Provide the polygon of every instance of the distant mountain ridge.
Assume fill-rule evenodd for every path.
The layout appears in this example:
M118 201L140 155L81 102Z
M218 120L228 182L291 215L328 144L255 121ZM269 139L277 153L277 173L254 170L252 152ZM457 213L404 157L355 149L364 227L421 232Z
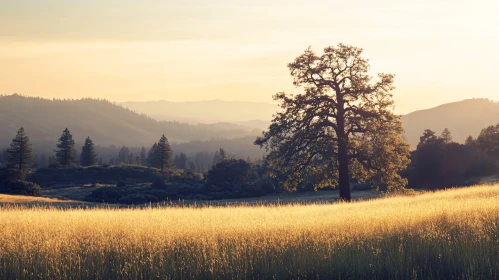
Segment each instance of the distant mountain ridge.
M206 102L190 102L197 106L185 112L193 111L196 107L205 107L204 110L219 111L208 115L213 116L220 114L230 121L224 122L219 121L209 124L189 124L176 121L160 121L105 100L88 99L72 100L53 100L16 95L0 96L0 148L7 147L19 128L23 126L35 146L52 151L64 128L68 127L78 145L89 135L97 145L104 146L111 145L144 146L148 147L159 139L161 134L165 134L178 150L190 154L206 149L215 150L226 145L231 153L260 158L262 151L253 145L253 141L270 124L272 107L272 115L278 108L274 104L263 103L241 102L212 101ZM421 110L402 116L402 121L407 141L415 148L424 130L429 128L439 134L446 128L451 131L454 141L462 143L468 135L476 137L483 128L499 123L499 103L484 99L469 99L461 101L445 104L429 109ZM240 107L246 107L259 112L240 114L238 118L228 115L236 109L225 108L221 105L230 107L238 102ZM259 119L254 117L268 115L268 119ZM249 117L245 121L242 116ZM259 103L263 109L258 108Z
M67 127L73 135L75 142L81 142L89 135L97 145L124 145L137 146L141 145L150 146L164 133L171 142L181 143L194 140L231 139L260 134L260 130L234 124L227 125L217 124L203 124L193 125L177 122L158 121L147 116L139 114L123 107L105 100L90 99L68 100L52 100L40 98L26 97L18 95L0 96L0 148L8 145L20 127L24 127L32 142L41 145L50 145L54 147L63 130Z
M430 129L434 131L439 135L445 128L449 129L455 142L464 143L465 139L470 135L476 138L482 129L491 125L495 125L499 123L499 102L495 102L487 99L469 99L445 104L432 108L423 110L419 110L403 116L402 121L405 132L405 136L412 148L416 147L422 134L425 129Z

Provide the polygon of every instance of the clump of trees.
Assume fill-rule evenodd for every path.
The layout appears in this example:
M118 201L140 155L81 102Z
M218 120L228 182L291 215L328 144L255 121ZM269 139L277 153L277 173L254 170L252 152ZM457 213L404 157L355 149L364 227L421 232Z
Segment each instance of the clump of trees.
M496 174L497 170L496 160L493 156L494 153L484 147L480 148L476 141L469 138L464 145L452 141L452 137L449 130L445 129L439 137L438 137L434 131L426 129L420 139L417 149L411 154L411 164L404 174L409 178L409 186L415 188L429 189L430 190L450 187L454 186L471 185L477 183L476 177L486 176ZM488 135L484 130L478 138L482 139Z

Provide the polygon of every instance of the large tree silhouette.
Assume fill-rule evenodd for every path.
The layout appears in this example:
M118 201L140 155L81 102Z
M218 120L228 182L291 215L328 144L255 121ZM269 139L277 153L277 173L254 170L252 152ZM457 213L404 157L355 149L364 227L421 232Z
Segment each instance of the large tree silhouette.
M276 114L268 130L254 143L266 148L268 161L271 169L286 175L285 186L292 187L304 182L305 178L314 178L315 184L326 186L339 186L341 200L350 201L350 177L361 181L369 180L375 186L385 185L390 189L404 187L407 182L398 175L398 171L406 167L409 161L409 146L401 137L402 131L400 118L392 113L394 103L391 92L394 88L393 84L394 76L389 74L378 74L378 80L374 82L368 74L369 67L368 60L361 57L362 49L340 44L336 47L325 47L323 55L317 55L310 48L288 65L295 86L304 88L304 94L292 95L278 93L273 98L280 103L282 110Z

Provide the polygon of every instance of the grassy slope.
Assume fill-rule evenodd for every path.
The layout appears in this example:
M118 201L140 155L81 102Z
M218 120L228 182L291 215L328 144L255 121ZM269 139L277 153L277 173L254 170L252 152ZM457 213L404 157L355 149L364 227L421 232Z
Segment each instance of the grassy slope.
M423 194L415 196L386 198L347 204L286 205L282 206L138 209L77 209L67 210L8 207L0 211L0 278L59 278L126 279L156 278L191 279L195 278L214 279L296 278L405 279L499 279L499 186L481 186Z

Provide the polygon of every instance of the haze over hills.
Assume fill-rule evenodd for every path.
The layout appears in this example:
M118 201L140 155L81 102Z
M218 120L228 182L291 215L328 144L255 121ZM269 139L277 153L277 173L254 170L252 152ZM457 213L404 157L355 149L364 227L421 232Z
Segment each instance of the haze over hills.
M53 149L62 132L67 126L70 130L76 143L82 142L89 135L97 145L122 145L137 146L144 145L148 147L158 140L161 135L165 134L172 143L180 143L195 140L230 139L258 135L262 131L234 124L221 125L217 124L203 124L193 125L177 122L158 121L144 115L139 114L105 100L86 99L76 100L52 100L14 95L0 96L0 147L7 147L19 128L24 127L28 135L34 144L43 145L50 145Z
M465 139L470 135L476 138L482 129L491 125L495 125L499 123L499 102L491 101L487 99L469 99L462 101L444 104L434 108L416 111L402 117L403 126L405 131L405 137L413 149L417 146L420 137L425 129L430 129L434 131L439 135L445 128L449 129L455 142L464 143Z
M169 121L179 121L191 123L203 123L226 122L242 124L260 128L263 123L268 124L267 122L271 120L273 115L280 108L275 104L260 102L228 101L215 100L207 101L183 102L156 101L144 102L125 102L120 104L123 106L137 112L145 114L158 120Z
M8 146L20 126L24 127L34 145L43 147L47 150L52 150L65 127L69 128L77 143L81 143L86 136L90 136L97 145L104 146L108 145L149 146L158 140L161 134L165 134L178 152L183 152L192 155L200 151L209 151L224 147L231 153L243 156L260 157L263 153L259 148L253 145L254 140L269 124L275 105L266 103L213 101L176 103L172 102L161 102L156 108L157 112L175 103L185 110L171 110L172 117L176 118L175 112L187 118L189 112L194 112L193 117L200 120L205 112L209 119L217 121L228 118L227 122L194 125L185 123L168 121L159 121L145 115L139 114L108 101L91 99L71 100L52 100L11 95L0 97L0 148ZM483 99L471 99L442 105L434 108L414 112L402 117L406 138L414 150L424 129L432 129L439 135L445 127L451 131L454 141L462 143L469 134L476 138L482 128L499 123L499 103ZM142 106L146 103L136 103ZM240 110L241 114L234 113ZM266 117L267 119L254 119Z

